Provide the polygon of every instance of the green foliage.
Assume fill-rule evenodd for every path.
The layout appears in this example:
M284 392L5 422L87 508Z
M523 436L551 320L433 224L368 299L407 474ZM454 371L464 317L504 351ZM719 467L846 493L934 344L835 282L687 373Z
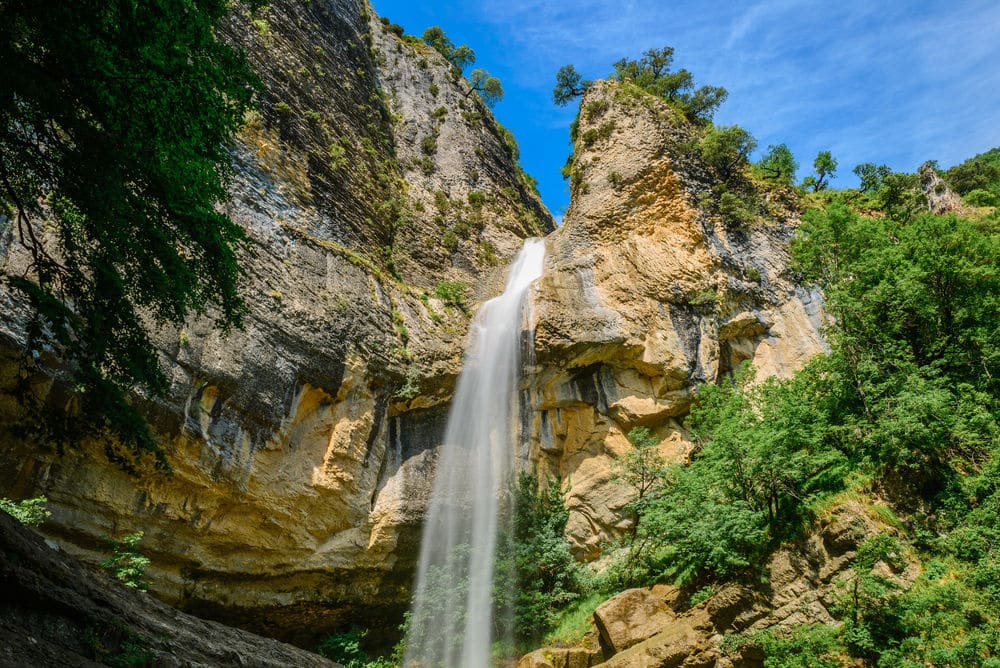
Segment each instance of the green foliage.
M833 158L830 151L820 151L814 161L815 175L811 175L805 178L802 184L803 188L812 188L814 192L819 192L827 188L829 184L829 180L834 177L838 164L837 160Z
M244 308L237 289L236 249L245 242L245 233L222 212L232 168L229 146L258 84L242 54L216 36L232 5L228 0L156 0L140 3L41 3L18 0L4 4L4 36L0 41L5 93L0 100L0 213L9 219L32 258L28 275L7 280L27 295L38 312L32 347L52 344L68 360L86 421L64 428L62 438L111 429L119 435L106 453L127 470L134 470L143 454L152 452L159 468L166 468L166 459L126 396L136 385L155 395L164 395L169 387L144 323L181 325L192 311L202 312L211 304L219 326L239 326ZM35 230L43 219L51 220L52 235L40 236Z
M731 179L737 171L742 169L747 163L748 156L756 147L756 140L745 130L738 126L709 127L696 146L697 153L725 180Z
M446 281L438 284L435 288L434 292L436 296L444 301L446 305L457 308L464 312L468 309L465 301L468 290L468 286L464 283L459 281Z
M475 55L473 50L466 45L456 46L439 26L433 26L426 29L422 36L423 41L432 47L444 56L452 66L460 71L475 62Z
M681 584L729 577L752 570L774 544L797 531L813 500L842 486L845 457L828 445L824 429L830 397L824 369L817 363L791 380L769 379L761 384L751 384L752 376L745 371L734 382L700 387L689 421L698 447L689 465L674 464L662 470L657 462L650 467L631 465L634 483L644 478L634 473L652 472L647 489L631 506L638 512L637 530L620 566L623 584L634 585L666 576ZM643 447L636 450L637 465L645 456L647 434L631 433Z
M46 497L41 496L34 498L26 499L19 501L15 501L5 498L0 498L0 510L4 511L12 516L21 523L27 526L38 526L47 520L51 514L44 506L48 501Z
M434 155L437 150L437 144L435 136L426 136L422 138L420 145L422 153L429 157Z
M671 71L674 49L668 46L659 49L651 48L638 60L623 58L614 64L614 72L611 78L621 81L628 81L657 97L665 99L692 121L710 121L715 112L729 94L723 87L705 86L695 89L692 74L685 69Z
M995 438L998 382L992 371L1000 362L1000 323L995 316L1000 308L1000 239L996 233L954 216L924 215L903 224L890 218L867 218L856 215L843 202L834 202L824 211L809 211L793 245L794 264L805 276L822 284L839 326L834 335L834 371L845 376L840 420L845 423L842 447L854 457L863 458L882 467L903 471L913 480L936 486L954 458L972 457Z
M718 207L720 215L725 223L734 227L744 227L754 222L756 216L746 201L738 195L730 191L726 191L721 194Z
M398 648L392 657L386 657L372 658L362 645L369 631L355 626L348 631L331 635L324 639L316 648L317 653L342 665L346 668L391 668L399 664L402 654L401 648Z
M470 93L474 91L478 93L480 97L487 106L491 108L503 98L504 92L500 80L496 77L490 75L486 70L480 68L472 71L469 77Z
M983 190L1000 196L1000 148L994 148L987 152L976 156L946 171L943 175L945 180L952 189L962 195L966 195L975 190Z
M743 645L754 645L765 654L764 668L839 668L844 665L844 651L840 641L838 629L827 625L815 624L801 626L788 630L779 630L769 629L755 633L736 644Z
M606 594L595 592L579 598L561 611L552 628L545 638L545 645L570 646L580 644L584 639L587 633L593 630L593 613L599 605L607 599Z
M486 201L486 194L480 191L470 191L467 196L469 204L474 208L478 209L483 207Z
M583 133L580 138L584 146L588 147L600 140L608 139L615 130L615 121L609 121L596 128L590 128Z
M108 543L112 550L112 556L100 563L101 567L106 569L117 579L129 587L146 590L149 584L146 575L146 569L150 563L150 559L140 554L136 549L144 534L140 531L127 536L120 541L109 540Z
M798 165L792 153L786 144L769 145L767 152L756 165L766 178L780 184L791 185L794 181Z
M512 494L514 509L513 534L504 540L502 536L498 548L497 582L494 587L497 606L513 609L513 633L516 641L539 642L555 624L561 610L579 598L581 588L580 567L574 559L564 533L569 515L558 479L550 479L542 486L534 475L522 472L513 487ZM513 574L517 589L511 590L508 578Z
M590 80L584 80L572 64L568 64L559 69L556 75L556 84L553 90L553 99L554 103L560 106L564 106L570 102L573 98L583 95L594 83Z
M964 195L963 200L968 204L981 207L992 206L1000 206L1000 194L982 189L974 189Z

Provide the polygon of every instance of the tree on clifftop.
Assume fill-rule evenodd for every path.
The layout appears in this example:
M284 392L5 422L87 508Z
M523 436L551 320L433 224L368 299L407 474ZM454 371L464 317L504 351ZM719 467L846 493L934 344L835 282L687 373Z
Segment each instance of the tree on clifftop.
M473 50L466 45L455 46L451 39L446 35L440 26L433 26L426 29L422 36L423 41L443 55L460 73L466 67L474 63L476 58Z
M217 38L216 30L231 8L229 0L152 0L111 4L94 0L48 3L26 0L7 0L0 5L0 69L5 79L0 91L0 226L12 226L15 239L30 253L30 266L24 275L6 277L9 283L27 295L38 314L30 342L36 353L51 344L67 362L79 414L92 421L66 427L77 435L82 427L118 433L107 454L128 469L134 467L143 451L155 453L159 467L166 464L145 423L125 397L137 385L162 396L169 386L144 324L181 325L190 313L212 308L219 326L239 326L244 308L236 287L240 274L234 249L245 241L244 232L218 209L226 201L231 165L228 146L250 103L257 82L241 54Z
M687 116L689 120L707 121L711 119L717 109L725 100L728 94L725 88L705 85L695 90L693 76L686 68L671 72L674 51L673 47L665 46L660 49L651 48L638 60L623 58L614 64L614 73L611 78L621 81L629 81L649 92L670 102Z
M834 177L838 164L837 160L833 158L830 151L820 151L814 161L815 176L809 176L805 178L802 185L807 188L811 187L815 193L825 189L829 184L829 180Z
M474 91L478 92L483 101L488 107L492 107L503 98L504 93L501 82L497 77L493 77L485 69L477 69L472 71L469 78L470 89L466 97Z
M571 63L560 68L556 75L556 85L553 91L553 101L560 106L565 106L570 100L581 95L592 86L593 82L589 80L584 80Z

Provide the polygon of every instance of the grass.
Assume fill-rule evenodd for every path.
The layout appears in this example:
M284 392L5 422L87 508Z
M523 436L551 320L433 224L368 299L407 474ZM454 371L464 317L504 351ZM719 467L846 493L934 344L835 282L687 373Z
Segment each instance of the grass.
M595 592L579 600L562 613L554 629L546 636L544 645L562 644L568 646L573 646L582 644L586 634L594 628L591 620L594 612L598 606L606 600L607 596Z

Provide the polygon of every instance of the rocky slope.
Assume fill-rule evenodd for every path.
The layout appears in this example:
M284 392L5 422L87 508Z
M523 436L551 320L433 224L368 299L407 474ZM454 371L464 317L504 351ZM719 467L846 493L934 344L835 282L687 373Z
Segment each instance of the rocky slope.
M759 376L789 375L825 347L821 335L824 320L821 294L797 288L789 273L787 243L798 220L790 198L780 189L761 187L766 215L751 223L738 223L719 215L712 206L713 177L691 148L693 128L663 102L629 85L600 81L582 100L575 150L572 201L561 228L549 237L546 272L539 285L535 307L535 376L529 389L531 441L528 456L544 472L559 475L568 488L569 533L579 557L590 558L624 526L621 508L630 498L612 479L612 462L630 446L625 435L634 427L647 426L662 440L661 450L669 459L684 456L689 446L681 424L698 383L718 380L745 360L755 365Z
M592 616L592 630L578 648L541 648L521 658L517 668L587 668L591 666L663 668L689 667L718 668L761 668L764 656L754 644L724 643L725 636L751 635L764 629L785 630L807 624L835 624L831 611L850 586L855 575L850 565L863 539L892 529L861 504L844 504L834 508L828 518L802 539L776 551L765 566L763 582L746 584L732 583L720 587L703 601L691 606L687 594L668 584L628 590L599 605ZM898 571L880 562L880 573L902 583L912 583L919 571L917 564L897 564Z
M181 613L140 591L124 586L101 573L89 571L63 552L50 548L41 537L0 511L0 580L5 594L0 600L0 666L71 666L142 665L204 667L225 666L282 667L291 666L336 668L337 664L301 649Z
M92 562L103 558L101 540L145 530L141 550L153 559L154 593L184 609L301 643L348 624L394 628L406 603L426 487L461 355L468 318L458 298L467 285L470 305L478 285L488 286L525 237L545 234L554 223L517 168L515 147L468 86L435 51L389 32L362 0L277 1L254 15L239 8L224 33L245 48L265 87L259 112L251 115L233 151L236 173L228 214L248 231L252 243L241 256L249 312L245 329L224 336L212 328L210 318L193 319L180 331L159 331L155 338L173 383L169 398L143 402L174 470L131 478L106 461L102 442L92 441L58 455L10 392L21 378L30 313L17 293L0 288L0 496L48 495L53 516L43 530L68 550ZM28 378L35 394L55 413L72 407L72 394L46 372ZM0 228L0 267L7 275L26 272L26 261L7 226ZM447 280L451 292L435 290Z

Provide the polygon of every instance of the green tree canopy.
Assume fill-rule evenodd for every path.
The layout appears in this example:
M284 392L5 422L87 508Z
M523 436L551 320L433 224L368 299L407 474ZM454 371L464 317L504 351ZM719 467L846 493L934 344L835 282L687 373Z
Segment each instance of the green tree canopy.
M779 183L790 185L794 182L795 174L798 168L798 164L786 143L777 145L769 145L766 153L756 165L764 173L765 177Z
M838 164L837 160L833 158L830 151L820 151L814 161L815 176L807 176L803 183L803 187L812 188L814 192L818 192L827 188L829 184L829 180L834 177Z
M725 179L730 178L740 166L746 164L749 155L756 147L756 141L751 134L739 126L710 127L697 145L697 149L702 158L710 165Z
M456 68L461 71L475 62L475 52L466 45L456 46L439 25L426 28L422 36L423 41L439 52Z
M488 107L492 107L503 98L504 93L501 82L497 77L491 76L485 69L477 68L470 75L469 80L470 90L467 95L474 91L478 93Z
M584 80L571 63L560 68L556 75L556 85L553 91L553 101L560 106L565 106L570 100L581 95L592 86L593 82L590 80Z
M0 94L0 210L33 260L28 274L7 279L29 297L41 316L34 333L39 347L47 340L72 362L73 382L83 389L81 414L100 417L96 428L113 428L121 434L126 448L111 445L107 454L129 468L140 451L156 451L160 465L166 464L138 413L125 401L125 392L138 385L163 394L168 385L144 325L147 318L157 324L182 324L189 313L212 306L217 322L224 327L240 324L244 307L237 290L236 247L246 240L243 231L220 211L231 170L228 146L250 103L257 81L240 53L217 38L217 28L231 7L228 0L151 0L139 3L75 2L55 3L9 0L0 5L0 70L5 78ZM52 235L41 235L41 221L52 220Z
M707 121L711 119L717 109L727 97L728 93L723 87L705 86L695 89L693 75L685 69L671 71L674 51L673 47L665 46L660 49L650 48L637 60L623 58L614 64L614 72L611 78L621 81L629 81L649 92L670 102L679 109L691 120Z

